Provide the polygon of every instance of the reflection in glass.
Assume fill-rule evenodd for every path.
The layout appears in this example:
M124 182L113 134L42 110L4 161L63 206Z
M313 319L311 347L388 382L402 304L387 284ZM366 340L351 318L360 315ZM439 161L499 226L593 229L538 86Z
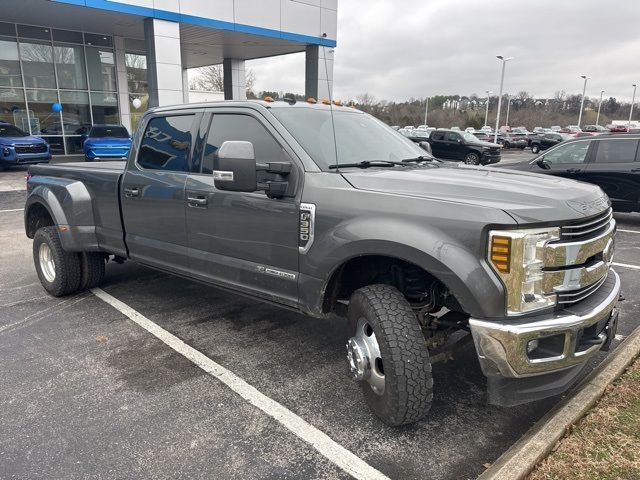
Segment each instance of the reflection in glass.
M148 108L148 102L149 98L148 94L133 94L129 96L129 105L132 131L135 131L139 122ZM134 99L139 99L141 103L140 107L136 109L133 103Z
M86 47L86 58L89 77L90 90L107 91L116 91L116 78L114 56L113 51L101 48Z
M42 42L20 42L20 56L24 73L24 80L27 87L38 88L56 88L53 60L52 45Z
M119 124L120 122L118 104L116 93L99 93L93 92L91 95L91 99L94 124Z
M31 117L31 125L32 129L31 133L35 135L58 135L62 134L62 126L61 115L52 111L52 104L59 101L56 90L27 90L27 100Z
M133 53L125 53L125 59L129 92L132 93L148 93L147 70L147 60L146 55Z
M25 108L24 93L22 89L14 89L0 88L0 121L10 123L27 132L29 131L28 121Z
M87 86L85 65L84 58L84 50L82 46L64 45L54 45L54 56L56 64L59 88L62 89L79 89L86 90Z
M18 87L22 86L22 82L20 68L18 53L18 49L16 41L12 39L0 38L0 86L14 86Z
M63 106L62 117L64 134L69 135L81 135L89 131L91 124L91 119L89 105L89 97L87 92L63 91L59 94Z

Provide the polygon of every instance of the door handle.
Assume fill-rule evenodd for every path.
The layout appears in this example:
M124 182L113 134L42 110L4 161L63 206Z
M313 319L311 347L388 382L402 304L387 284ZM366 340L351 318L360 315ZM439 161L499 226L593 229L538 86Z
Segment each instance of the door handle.
M582 170L581 169L573 168L569 168L571 169L567 169L566 172L571 173L578 173Z
M139 189L136 187L125 187L124 189L124 193L125 197L131 198L134 197L138 197L139 195Z
M187 202L189 206L196 207L204 207L208 204L208 200L206 197L202 196L195 197L187 196Z

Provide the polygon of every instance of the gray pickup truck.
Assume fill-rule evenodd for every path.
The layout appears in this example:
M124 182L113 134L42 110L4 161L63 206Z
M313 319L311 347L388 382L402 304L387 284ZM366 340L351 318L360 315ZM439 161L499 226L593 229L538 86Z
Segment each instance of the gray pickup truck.
M141 121L127 162L77 163L31 166L25 212L26 235L33 240L34 265L44 288L55 297L100 285L107 261L132 261L246 295L321 319L331 315L345 316L353 332L346 342L349 373L360 383L368 406L385 422L393 426L417 421L428 412L433 396L432 363L448 356L465 339L474 344L481 368L488 379L488 402L506 407L557 394L568 388L591 357L608 346L615 333L620 281L612 266L615 226L608 198L598 187L559 178L505 170L439 162L409 140L372 117L353 108L306 103L254 101L198 104L151 109Z

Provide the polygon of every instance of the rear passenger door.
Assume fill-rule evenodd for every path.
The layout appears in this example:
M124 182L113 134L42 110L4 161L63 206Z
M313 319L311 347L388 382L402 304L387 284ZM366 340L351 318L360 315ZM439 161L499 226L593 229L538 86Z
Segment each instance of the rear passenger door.
M446 144L445 148L447 152L447 158L456 159L463 159L465 155L464 148L462 144L462 139L461 135L455 132L446 132L445 139Z
M621 210L637 210L640 198L640 163L638 159L638 138L608 138L594 141L593 161L588 165L584 180L600 186L611 199L616 209Z
M435 157L440 158L448 158L445 146L445 132L439 131L433 131L430 137L430 143L432 148L432 152Z
M186 183L187 206L186 219L192 274L206 281L220 284L274 301L294 306L298 303L298 203L296 199L298 180L302 178L301 169L293 159L293 153L287 149L275 130L258 114L248 109L231 109L213 110L208 130L204 132L203 150L200 158L194 158L194 168ZM268 198L263 191L247 192L220 191L215 188L213 178L213 161L217 151L223 142L232 140L248 141L253 144L257 163L278 162L292 162L292 173L286 177L289 183L289 196L282 198ZM277 179L274 174L258 171L258 182Z
M131 259L157 267L180 272L186 272L188 268L188 248L185 221L186 198L184 190L192 148L194 134L202 114L187 110L187 112L153 116L147 122L134 159L130 161L121 184L122 213L126 236L126 241Z

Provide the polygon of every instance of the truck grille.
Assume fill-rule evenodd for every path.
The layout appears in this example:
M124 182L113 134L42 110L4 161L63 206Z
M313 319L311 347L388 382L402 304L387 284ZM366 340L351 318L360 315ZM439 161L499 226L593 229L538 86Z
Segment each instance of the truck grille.
M568 225L563 226L561 229L561 238L564 240L569 240L574 241L593 236L605 231L611 222L613 216L611 207L597 215L581 221Z
M16 153L20 154L39 153L45 153L47 150L47 146L44 144L35 144L31 145L16 145L15 148Z

